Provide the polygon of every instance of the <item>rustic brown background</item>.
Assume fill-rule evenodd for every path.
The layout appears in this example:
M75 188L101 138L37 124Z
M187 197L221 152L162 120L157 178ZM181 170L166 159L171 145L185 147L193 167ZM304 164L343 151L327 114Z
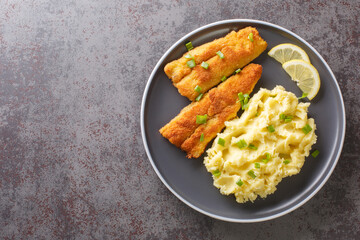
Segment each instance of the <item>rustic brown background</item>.
M360 29L359 24L360 1L258 1L168 1L164 0L132 1L74 1L39 1L0 0L0 239L7 239L360 239L360 176L359 121L360 117L359 48ZM302 207L287 215L271 221L253 224L237 224L214 220L189 208L170 193L157 177L148 160L142 144L139 121L142 94L150 72L164 52L179 38L200 26L220 20L233 18L245 18L258 19L278 24L298 34L315 47L329 64L337 78L345 100L347 124L345 145L337 167L328 182L318 194Z

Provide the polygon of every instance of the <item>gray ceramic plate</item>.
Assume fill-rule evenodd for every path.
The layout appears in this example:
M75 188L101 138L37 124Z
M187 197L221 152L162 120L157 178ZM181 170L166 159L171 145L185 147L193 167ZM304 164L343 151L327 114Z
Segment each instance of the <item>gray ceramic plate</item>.
M175 43L163 56L156 65L149 79L144 92L141 110L141 126L143 142L149 159L154 169L161 180L173 194L186 204L199 212L218 219L234 222L256 222L276 218L292 211L308 201L325 183L331 174L338 160L343 144L345 132L345 115L343 99L335 77L327 64L317 51L304 40L295 34L279 26L265 22L254 20L228 20L214 23L200 28L188 34ZM300 173L294 176L286 178L278 185L276 192L265 199L259 198L253 203L238 204L233 196L227 196L221 195L218 189L214 187L211 174L207 172L203 164L203 155L198 159L187 159L184 152L174 146L159 134L158 130L179 113L182 108L189 104L188 100L179 94L163 71L165 64L180 57L186 50L184 44L189 40L196 46L224 36L232 30L237 30L248 26L252 26L257 28L260 34L268 43L268 49L253 62L263 65L263 74L252 93L256 93L260 87L271 89L277 85L281 85L298 96L301 96L301 92L293 81L292 82L279 63L267 56L267 51L279 43L293 43L304 49L308 54L312 63L319 72L322 82L318 95L312 100L309 110L309 116L314 118L317 126L318 141L313 148L320 149L320 155L316 158L308 157Z

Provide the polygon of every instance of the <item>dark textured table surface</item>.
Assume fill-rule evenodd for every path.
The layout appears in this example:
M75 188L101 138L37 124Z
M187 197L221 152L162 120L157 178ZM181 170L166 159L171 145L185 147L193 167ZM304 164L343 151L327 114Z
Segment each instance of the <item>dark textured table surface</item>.
M248 1L136 1L21 1L0 1L0 231L0 239L291 239L360 239L360 151L359 147L360 91L359 74L360 2L355 0L339 1ZM314 46L329 64L337 78L345 101L347 126L345 144L337 166L329 180L319 193L303 206L288 215L267 222L251 224L227 223L207 217L191 209L170 193L157 177L146 156L140 133L140 105L144 88L152 69L165 51L179 38L198 27L215 21L233 18L247 18L263 20L278 24L298 34Z

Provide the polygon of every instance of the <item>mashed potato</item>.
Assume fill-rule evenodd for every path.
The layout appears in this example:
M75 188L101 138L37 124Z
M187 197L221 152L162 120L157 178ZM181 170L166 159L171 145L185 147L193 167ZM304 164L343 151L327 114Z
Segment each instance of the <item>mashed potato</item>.
M258 195L264 198L275 191L278 183L285 177L299 173L305 159L316 140L314 119L307 117L307 109L311 103L298 103L297 97L292 93L285 91L282 86L278 86L272 90L262 89L250 99L249 106L244 112L241 117L225 123L226 127L224 132L218 134L212 146L207 152L204 163L208 171L213 173L214 185L225 195L234 194L237 202L242 203L249 200L254 201Z

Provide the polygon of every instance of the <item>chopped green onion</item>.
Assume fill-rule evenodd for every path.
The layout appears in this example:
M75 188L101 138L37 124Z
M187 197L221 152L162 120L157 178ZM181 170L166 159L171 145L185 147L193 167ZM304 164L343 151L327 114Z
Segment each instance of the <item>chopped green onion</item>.
M251 149L256 150L258 149L255 145L251 143L251 145L250 143L248 147Z
M186 47L188 51L192 50L194 48L190 40L189 42L185 44Z
M248 38L251 42L255 41L253 39L253 33L250 33L248 37Z
M205 124L207 120L207 114L203 115L196 115L196 123L199 124Z
M319 154L320 153L319 150L314 150L311 154L315 159Z
M269 125L267 128L270 133L274 132L275 130L275 129L273 125Z
M306 97L307 97L308 93L302 93L302 96L297 99L302 99Z
M194 90L199 93L201 92L202 88L201 87L197 85Z
M277 96L275 95L270 95L270 97L275 98Z
M192 55L191 54L187 54L186 56L185 54L185 58L190 59L194 59Z
M240 68L235 71L236 74L242 71L241 70Z
M198 101L200 101L201 97L202 99L203 93L202 93L198 95L195 100Z
M256 177L256 176L253 170L249 170L251 171L247 171L249 172L247 173L251 178L255 179Z
M294 116L289 115L281 114L279 115L280 119L284 120L286 123L291 122L291 121L293 117Z
M212 174L216 177L220 176L221 174L221 173L218 169L212 172Z
M248 108L249 94L243 94L240 92L239 94L238 92L238 97L240 102L242 106L242 110L244 110Z
M313 129L309 126L311 125L306 124L302 129L302 131L306 134L307 134Z
M291 119L294 117L290 115L281 114L279 115L280 119L286 120L284 119Z
M202 133L200 137L200 142L204 141L204 133Z
M245 97L243 101L244 104L247 104L249 99L250 98ZM244 96L245 96L245 95L244 94Z
M242 110L244 110L248 108L249 106L249 104L245 104L243 105L242 106Z
M290 160L284 160L283 163L285 164L289 164L290 162Z
M258 116L258 112L256 112L255 116L257 117Z
M265 154L266 158L267 159L262 159L262 162L267 163L270 159L271 157L269 153L267 153Z
M196 65L195 61L193 59L187 62L187 66L191 68L195 67Z
M242 139L235 144L241 149L247 146L247 144L245 140Z
M240 178L236 183L239 187L243 185L243 182Z
M221 78L221 81L225 81L227 78L228 77L224 76Z
M255 166L255 168L260 168L260 162L259 164L258 162L254 164Z
M222 146L226 145L225 144L225 140L223 138L219 138L218 140L218 144Z
M224 58L224 54L220 51L216 52L216 53L222 60Z
M209 65L207 62L202 62L201 65L201 67L205 68L203 69L208 69Z

